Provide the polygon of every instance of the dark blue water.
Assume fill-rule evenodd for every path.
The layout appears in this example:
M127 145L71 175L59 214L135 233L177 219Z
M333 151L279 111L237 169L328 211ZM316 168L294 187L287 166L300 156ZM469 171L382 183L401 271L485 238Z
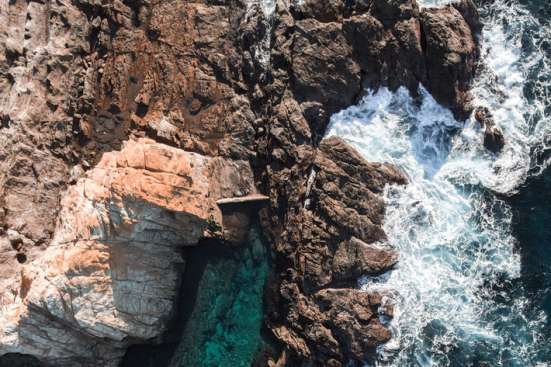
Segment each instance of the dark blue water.
M520 293L525 295L530 301L526 317L532 318L543 312L547 318L546 332L542 333L542 339L538 341L540 343L539 360L551 362L551 169L547 168L541 175L530 178L526 184L521 188L519 193L513 197L509 201L513 209L513 219L514 233L518 241L518 250L521 255L521 277L518 283L513 285L508 292L510 297L516 297Z

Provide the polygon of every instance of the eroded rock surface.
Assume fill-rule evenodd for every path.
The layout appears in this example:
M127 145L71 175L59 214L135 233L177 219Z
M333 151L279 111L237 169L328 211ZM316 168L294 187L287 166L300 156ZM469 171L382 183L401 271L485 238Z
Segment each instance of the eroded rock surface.
M83 365L116 365L130 341L143 341L156 337L164 330L171 315L184 261L179 252L180 247L197 245L202 238L223 237L227 232L236 233L236 229L228 228L216 201L222 198L254 193L252 174L247 162L208 157L174 148L146 139L127 142L121 152L105 153L99 163L68 189L63 198L54 237L48 249L28 252L25 264L17 264L15 257L11 262L12 274L2 278L2 307L0 335L0 351L40 356L42 360L58 366L71 365L77 360ZM237 228L238 232L248 233L248 229ZM247 227L247 222L231 224Z
M2 290L0 320L0 353L16 359L22 353L59 366L116 366L130 344L163 341L160 337L170 319L185 259L180 254L181 247L198 245L205 237L238 244L247 232L251 209L224 212L217 200L262 194L270 198L268 207L261 212L262 225L276 258L266 297L266 326L279 344L267 363L307 364L339 366L365 359L373 348L391 336L380 320L393 315L382 294L355 290L357 275L382 273L395 265L399 255L387 245L382 225L385 205L380 195L386 184L406 184L406 178L391 165L369 163L339 138L322 139L331 114L356 102L366 88L407 86L414 94L420 83L461 119L470 112L468 90L478 55L476 33L481 29L476 9L470 0L437 9L420 9L415 0L345 1L278 1L271 21L254 2L155 0L120 1L68 0L50 1L0 0L0 285Z
M290 48L279 48L291 63L292 75L295 80L295 94L320 103L329 114L348 105L366 87L377 88L384 85L394 89L404 84L415 93L420 82L428 89L438 102L450 108L460 120L467 118L472 108L469 104L469 85L474 75L479 54L477 36L481 27L475 5L471 0L462 0L456 4L443 7L420 8L414 0L347 1L339 0L329 1L327 5L316 0L306 0L290 8L290 13L279 26L293 27L293 32L281 32L284 38L292 40Z
M324 364L329 359L334 366L342 365L343 361L360 361L366 358L373 347L389 339L390 334L380 321L378 308L382 295L375 293L366 293L354 288L359 274L377 274L390 269L397 261L397 253L384 244L386 237L381 227L384 213L384 204L380 194L388 183L405 184L407 179L392 165L368 163L341 139L333 137L323 140L316 151L309 182L302 193L302 204L289 219L289 224L281 235L287 241L279 243L279 250L291 265L281 275L281 285L275 297L278 303L271 308L272 326L277 336L300 358ZM357 312L365 313L362 320L356 320ZM332 312L340 315L338 321L331 317ZM357 304L350 300L363 299Z
M482 126L484 130L483 141L483 145L490 151L494 153L499 153L503 148L505 144L505 139L502 132L495 122L491 113L488 108L482 107L478 107L475 111L474 116L477 122Z

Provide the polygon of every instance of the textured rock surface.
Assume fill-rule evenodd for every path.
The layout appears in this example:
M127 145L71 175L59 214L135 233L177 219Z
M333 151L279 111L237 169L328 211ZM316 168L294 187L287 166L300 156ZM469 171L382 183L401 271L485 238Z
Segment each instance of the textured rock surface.
M285 241L278 242L278 252L287 259L286 270L280 272L281 276L279 289L273 289L277 303L270 308L271 326L275 333L299 358L321 362L332 360L331 365L342 365L343 361L362 361L377 344L388 340L390 334L380 322L378 308L381 295L365 293L354 288L358 274L366 272L376 274L387 270L397 262L397 253L381 244L385 242L385 235L381 228L384 211L384 203L379 195L387 183L405 184L406 180L402 174L390 165L366 163L358 154L339 138L328 138L321 142L314 158L311 177L302 194L302 205L288 218L289 222L281 236ZM356 312L367 312L362 322L356 320ZM331 312L343 316L338 322L332 322ZM329 305L320 304L319 298L328 299ZM358 305L350 300L363 299ZM339 297L338 306L331 306ZM367 329L372 329L371 333L365 333Z
M291 22L296 28L292 35L293 42L287 56L292 62L293 75L296 80L295 93L321 103L329 113L346 105L366 87L389 86L392 90L403 84L416 93L419 83L424 84L438 102L452 109L458 118L465 119L472 109L469 105L469 85L475 71L479 52L475 34L481 30L477 10L471 0L464 0L453 5L420 9L414 0L349 1L331 0L327 6L316 0L306 0L291 9L295 21Z
M379 316L392 316L391 307L382 306L384 295L354 290L357 274L382 272L396 264L397 254L388 247L381 227L385 207L380 195L386 184L407 182L393 166L367 163L342 140L331 138L321 141L331 114L355 102L366 87L405 85L415 93L420 81L460 118L468 114L468 87L479 55L474 34L481 28L471 1L437 9L421 10L413 0L349 1L278 1L271 27L258 6L244 1L76 0L40 1L0 0L0 280L2 308L0 314L0 354L9 354L10 361L21 353L62 366L116 365L129 344L158 341L170 318L184 262L179 249L210 237L239 243L247 232L250 210L221 211L216 200L262 193L271 199L261 214L263 229L275 253L274 266L266 296L266 327L280 343L269 364L279 360L295 366L307 363L338 366L367 357L369 350L390 337Z
M99 163L68 189L63 198L54 237L47 250L29 251L24 265L12 260L12 275L1 278L3 287L0 338L0 351L41 356L43 360L59 365L72 365L76 359L85 365L114 365L124 352L129 339L144 341L159 335L171 315L183 261L178 248L195 245L203 238L223 237L227 230L222 213L216 203L217 199L253 193L252 174L247 162L207 157L174 148L145 139L127 142L121 152L104 154Z
M487 108L483 107L478 107L475 111L474 115L476 120L479 122L484 129L483 145L489 150L494 153L499 153L503 148L505 144L505 140L502 132L499 128L495 123L493 117L491 113Z

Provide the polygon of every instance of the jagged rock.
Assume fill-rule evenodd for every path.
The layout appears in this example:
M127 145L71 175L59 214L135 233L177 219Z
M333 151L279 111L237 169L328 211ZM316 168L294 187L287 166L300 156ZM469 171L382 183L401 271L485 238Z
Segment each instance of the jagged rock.
M366 359L367 347L374 347L389 340L391 336L389 330L382 325L378 317L378 309L381 305L382 297L379 293L369 293L353 289L325 289L316 293L314 297L324 315L325 321L330 327L337 339L339 339L341 345L346 345L347 360L352 360L361 361Z
M332 269L334 278L341 280L354 280L363 275L376 275L389 269L397 263L398 259L398 255L396 251L388 247L381 244L368 244L356 238L352 237L350 240L341 242L338 247L333 259Z
M360 69L352 56L352 49L347 43L340 25L333 23L323 23L312 18L297 21L292 52L292 63L291 67L293 71L295 91L298 96L307 96L309 101L317 102L323 105L325 109L336 110L341 106L349 104L360 91L361 87L360 78Z
M482 30L483 26L480 20L480 16L475 4L473 0L461 0L452 3L451 5L457 9L461 14L470 27L472 32L476 34Z
M483 144L488 150L494 153L499 153L503 148L505 144L505 139L501 130L496 125L494 121L491 112L487 108L483 107L478 107L475 111L474 115L476 120L484 127L484 131Z
M342 141L331 137L320 143L331 114L354 103L365 87L406 85L413 93L421 81L439 101L462 117L476 58L477 13L471 1L439 9L421 10L412 0L357 1L331 0L327 2L278 0L272 29L257 5L239 1L127 1L63 0L52 2L16 0L0 2L0 247L0 288L2 292L0 318L0 353L25 360L18 352L61 366L115 366L129 344L159 339L171 315L178 277L184 264L179 248L194 245L203 237L217 238L236 243L242 240L250 219L247 213L238 211L227 215L216 200L254 194L257 186L270 198L269 207L262 211L262 224L277 259L267 295L267 327L281 343L288 365L307 363L342 366L365 357L360 335L367 332L369 348L389 338L388 331L377 319L390 308L378 307L376 299L352 289L356 273L385 271L395 260L394 253L375 251L374 243L384 243L382 190L389 183L405 184L405 177L390 165L368 163ZM345 290L334 290L336 282Z
M314 174L308 185L308 204L291 217L286 235L287 241L278 249L289 261L287 270L283 272L280 289L271 290L278 293L279 307L272 314L271 327L275 335L293 351L293 357L323 363L331 358L335 366L339 366L350 360L359 361L373 346L389 337L388 330L377 321L379 314L376 307L370 309L368 297L360 306L351 301L356 290L348 289L349 298L345 297L335 306L320 306L316 294L336 283L348 287L355 285L357 275L364 271L378 273L390 269L396 262L395 252L377 247L376 243L386 240L381 227L384 210L384 203L379 195L388 183L404 184L407 180L395 167L385 164L372 164L367 162L353 149L340 138L332 137L322 140L314 158ZM369 320L364 325L357 324L361 306L370 312ZM359 336L371 328L373 333L369 343L360 342ZM336 315L343 313L336 322L324 321Z
M420 82L428 89L438 102L450 108L459 119L466 119L471 111L469 89L479 55L477 34L482 30L475 4L470 0L464 0L444 7L431 7L420 9L414 0L383 0L373 2L334 0L322 6L319 1L311 0L290 8L295 18L292 32L288 29L292 22L281 29L292 42L293 47L288 58L292 63L292 76L297 79L295 94L301 100L312 100L323 103L330 113L351 104L365 86L371 87L388 86L394 90L403 84L416 94ZM361 69L362 80L352 77L358 74L358 64ZM287 42L279 41L287 47ZM324 75L325 79L320 79L319 75ZM346 86L344 93L342 86Z
M478 26L474 24L475 18L469 11L475 7L471 3L469 7L466 1L461 4L467 4L462 9L464 14L470 14L468 22L454 6L450 5L440 8L427 8L421 14L421 21L424 37L427 74L427 87L437 100L447 106L452 107L457 116L461 119L466 119L472 110L469 104L470 100L468 89L475 72L479 54L477 42L473 33L479 30ZM468 23L473 24L474 30Z

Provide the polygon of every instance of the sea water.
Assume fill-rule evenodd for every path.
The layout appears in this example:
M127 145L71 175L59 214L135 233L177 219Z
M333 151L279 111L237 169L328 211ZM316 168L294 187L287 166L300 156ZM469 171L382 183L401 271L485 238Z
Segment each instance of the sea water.
M185 278L182 293L182 312L185 316L184 327L180 337L179 345L170 363L170 367L250 367L263 347L262 327L263 319L263 291L269 271L270 257L268 248L262 239L259 228L255 225L251 230L247 243L239 247L217 244L208 245L197 249L187 258Z
M360 103L333 116L327 135L339 135L352 144L370 161L394 163L407 174L410 184L404 187L389 187L386 191L387 210L384 227L390 243L398 249L401 257L399 265L393 272L377 278L363 277L359 282L364 289L382 289L389 293L396 306L396 314L390 325L394 339L380 348L377 360L368 363L380 366L548 366L551 359L550 350L549 308L535 300L523 282L526 264L522 259L515 217L521 213L508 198L519 191L527 179L541 174L548 165L551 109L550 31L549 18L541 14L550 5L533 2L497 0L486 3L480 9L484 25L481 41L483 66L473 89L476 105L490 108L506 139L506 148L497 157L482 146L482 131L474 119L456 121L450 111L437 104L430 94L421 86L421 98L414 100L405 89L369 91ZM425 5L437 5L445 2L433 1Z

